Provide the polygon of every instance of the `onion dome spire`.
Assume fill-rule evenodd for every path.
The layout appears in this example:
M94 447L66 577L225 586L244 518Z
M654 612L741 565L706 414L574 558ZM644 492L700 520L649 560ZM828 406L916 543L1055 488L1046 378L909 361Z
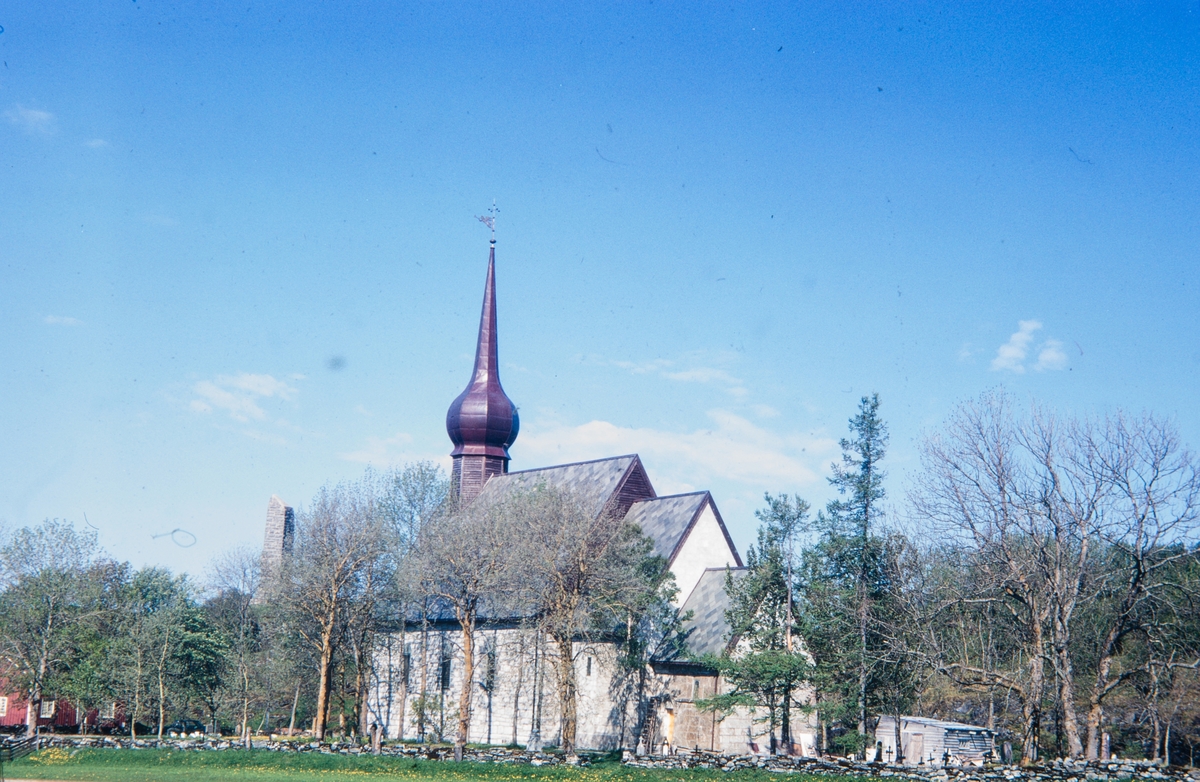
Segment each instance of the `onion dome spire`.
M519 418L516 406L505 394L499 379L495 282L495 240L493 235L490 245L488 268L472 379L466 388L449 407L446 419L447 432L454 445L451 455L453 459L452 480L461 502L470 502L492 475L508 472L509 450L519 432Z

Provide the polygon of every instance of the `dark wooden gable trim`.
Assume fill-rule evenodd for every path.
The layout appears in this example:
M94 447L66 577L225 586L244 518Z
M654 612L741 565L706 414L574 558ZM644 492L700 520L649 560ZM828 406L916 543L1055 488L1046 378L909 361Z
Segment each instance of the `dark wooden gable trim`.
M669 564L673 564L676 557L683 547L703 512L705 508L711 506L714 516L731 552L738 568L744 567L744 564L710 492L704 491L705 499L700 504L682 535L668 558Z
M605 506L605 510L611 513L617 518L624 518L633 504L639 501L656 498L656 494L638 455L633 455L633 460L618 483L615 491Z

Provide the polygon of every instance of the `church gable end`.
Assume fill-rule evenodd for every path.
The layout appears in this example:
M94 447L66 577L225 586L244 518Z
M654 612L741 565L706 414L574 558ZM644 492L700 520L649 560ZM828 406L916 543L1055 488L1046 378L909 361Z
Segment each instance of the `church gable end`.
M648 476L638 456L633 454L632 462L621 479L614 494L610 499L606 506L617 518L623 518L629 511L631 506L639 500L653 499L656 495Z
M672 495L639 501L633 504L625 518L639 527L642 533L653 541L653 555L664 557L670 564L680 544L705 504L707 493L702 491L679 495Z
M695 515L671 556L671 570L675 576L681 599L687 596L697 584L705 570L713 568L741 567L743 563L738 552L710 495L705 491L704 503Z

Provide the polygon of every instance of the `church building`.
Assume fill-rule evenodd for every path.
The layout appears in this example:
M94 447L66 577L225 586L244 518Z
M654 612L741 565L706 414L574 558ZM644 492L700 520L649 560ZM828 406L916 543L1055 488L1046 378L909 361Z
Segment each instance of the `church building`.
M656 655L647 670L633 674L619 666L616 644L580 639L575 648L578 706L577 746L605 750L619 748L654 754L680 747L733 753L766 752L769 744L763 717L741 709L727 716L697 709L694 702L720 694L725 684L715 670L694 661L737 649L724 615L730 601L725 591L726 572L738 579L743 563L710 492L658 496L639 456L631 453L598 460L511 471L509 450L520 432L518 410L502 389L499 376L495 271L495 238L491 242L473 373L465 390L451 403L445 422L453 446L451 488L465 504L482 497L484 501L542 484L566 489L593 509L637 524L674 575L687 646L687 659ZM478 624L470 742L538 747L558 744L559 710L554 671L557 649L543 634L517 618L482 618ZM460 629L451 615L399 622L379 633L369 709L375 722L393 739L453 737L462 671ZM793 735L796 753L813 754L814 718L795 709Z

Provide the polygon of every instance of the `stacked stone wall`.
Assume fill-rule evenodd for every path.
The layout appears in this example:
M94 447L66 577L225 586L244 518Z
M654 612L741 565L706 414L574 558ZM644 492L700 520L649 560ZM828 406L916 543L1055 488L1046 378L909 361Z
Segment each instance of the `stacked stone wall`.
M709 769L729 772L747 769L759 769L779 773L799 773L884 779L891 778L916 782L1075 782L1133 780L1137 782L1200 782L1200 769L1161 765L1147 761L1114 760L1104 761L1056 761L1027 768L1011 765L992 764L982 767L943 767L901 766L878 763L863 763L842 759L748 755L726 755L701 751L678 750L674 755L646 757L627 755L624 760L626 765L644 768L677 769Z
M1127 780L1138 782L1200 782L1200 769L1163 765L1146 761L1117 760L1084 762L1058 761L1027 768L994 764L982 767L911 767L833 759L748 755L726 755L710 752L681 750L669 756L636 756L627 751L621 761L625 766L652 769L698 769L730 772L755 769L779 773L795 773L918 782L1117 782ZM241 750L241 741L215 737L159 740L101 736L43 736L41 747L84 748L164 749L191 751ZM588 765L603 756L582 752L572 759L558 753L534 752L516 748L495 747L467 748L463 756L466 761L523 764L537 766L567 764ZM371 754L369 746L346 742L255 740L253 748L271 751L351 755ZM440 761L453 760L453 748L447 745L387 744L380 749L383 756Z

